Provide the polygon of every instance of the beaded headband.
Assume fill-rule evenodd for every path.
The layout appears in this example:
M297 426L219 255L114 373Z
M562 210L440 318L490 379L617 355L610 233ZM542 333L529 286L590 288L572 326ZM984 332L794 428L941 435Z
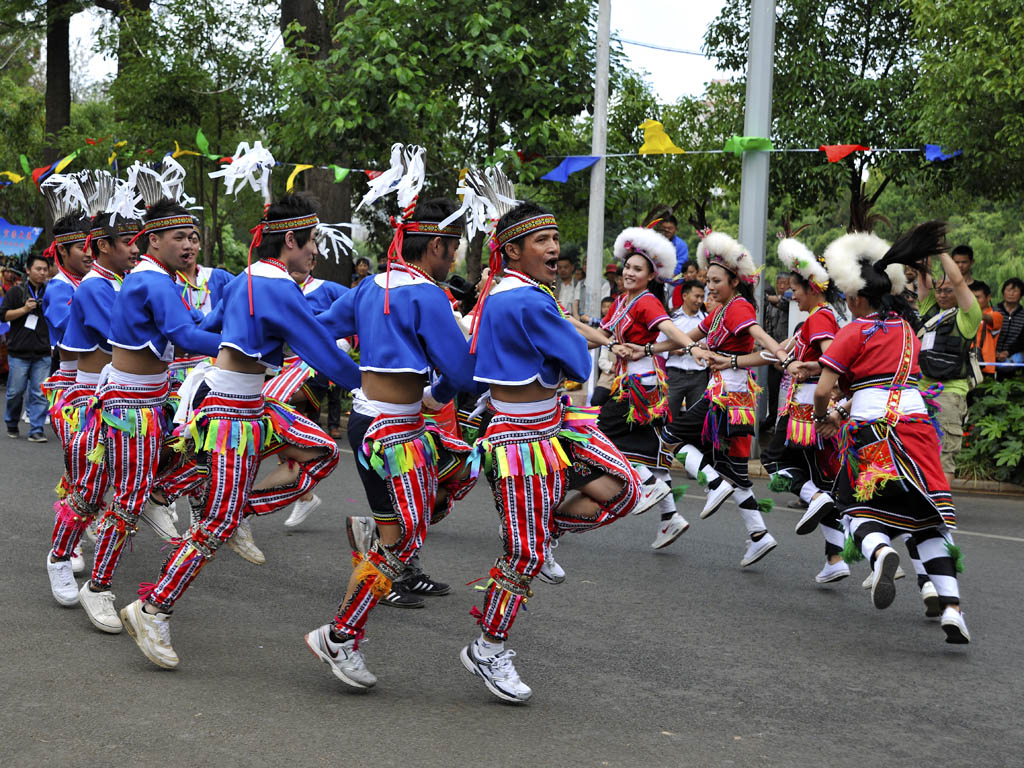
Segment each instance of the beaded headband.
M512 241L535 231L558 228L556 217L550 214L541 214L511 225L496 234L495 239L500 250L503 246Z
M320 224L316 213L310 213L303 216L271 220L263 220L249 231L252 237L248 253L247 271L248 293L250 316L254 315L254 307L252 291L251 263L253 250L261 245L264 234L278 234L287 232L315 228Z

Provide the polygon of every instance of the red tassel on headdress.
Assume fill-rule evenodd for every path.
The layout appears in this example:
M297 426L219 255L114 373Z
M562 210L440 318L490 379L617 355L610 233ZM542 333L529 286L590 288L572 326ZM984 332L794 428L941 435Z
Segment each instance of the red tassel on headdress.
M128 245L130 246L136 243L141 236L146 232L146 228L144 224L143 227L128 241Z
M57 256L57 244L55 238L43 253L42 256L48 260L52 260L56 262Z
M483 288L479 299L473 310L473 320L471 326L471 338L470 353L475 354L479 329L479 324L483 307L497 273L501 270L502 264L498 243L493 232L488 242L490 253L489 264L489 274Z
M251 267L253 250L261 245L264 223L260 222L258 225L250 230L252 238L248 252L246 274L247 272L247 285L249 308L250 316L254 316L254 306L252 288Z
M391 217L390 222L395 232L387 253L385 277L386 278L385 289L384 314L390 314L389 303L390 273L392 262L397 261L404 266L406 265L401 253L404 242L404 234L408 231L417 232L416 222L405 221L413 214L418 199L418 195L412 201L408 207L403 210L398 219Z

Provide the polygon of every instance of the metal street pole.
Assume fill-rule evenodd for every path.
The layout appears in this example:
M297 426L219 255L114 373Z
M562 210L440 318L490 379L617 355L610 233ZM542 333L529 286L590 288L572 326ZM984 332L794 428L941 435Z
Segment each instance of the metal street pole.
M745 136L770 137L771 118L775 25L775 0L751 0L751 10L744 126ZM761 267L765 262L767 231L767 207L770 153L764 152L744 152L742 158L739 230L739 241L749 249L756 266ZM766 399L762 398L755 427L752 455L759 455L758 434L759 421L765 412ZM765 295L763 280L758 283L756 291L760 319L763 326ZM757 368L759 383L767 393L767 368Z
M603 278L603 254L605 198L607 122L610 37L610 0L599 0L598 36L596 49L597 61L591 155L600 157L592 167L589 209L586 269L586 309L591 316L599 315L600 309L601 282ZM594 362L590 385L592 391L597 374L597 350L593 356Z

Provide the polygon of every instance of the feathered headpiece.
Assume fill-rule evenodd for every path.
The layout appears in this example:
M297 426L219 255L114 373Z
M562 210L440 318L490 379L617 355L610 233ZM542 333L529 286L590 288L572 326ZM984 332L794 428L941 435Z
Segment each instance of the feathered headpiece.
M84 219L86 214L87 202L79 183L78 176L74 174L60 174L54 173L40 183L40 189L52 219L55 225L63 219L70 219L76 222L70 231L55 235L53 240L43 254L45 258L59 263L57 249L59 245L67 246L88 240L88 233Z
M270 179L275 160L269 149L264 148L259 140L251 148L248 142L240 142L230 162L221 168L208 174L211 179L223 178L227 194L235 194L247 184L255 191L261 194L265 204L270 204L271 198Z
M402 250L405 234L411 233L460 239L463 234L463 226L459 224L413 220L413 216L425 177L425 149L417 145L404 146L396 142L392 147L389 169L372 180L368 191L358 205L356 211L365 204L369 204L392 192L396 192L400 212L398 217L391 217L390 222L395 234L388 249L385 282L384 314L390 314L390 275L392 264L396 261L404 265Z
M632 254L639 255L648 261L657 279L665 283L672 279L676 262L676 251L672 243L659 233L652 229L640 227L629 227L621 232L616 239L613 252L616 259L624 264Z
M755 267L753 260L746 248L730 236L722 232L708 232L699 243L697 249L697 259L698 265L703 271L714 265L720 266L736 276L740 281L754 286L758 282L760 270Z
M848 296L858 293L867 285L861 273L861 267L864 263L872 265L882 260L890 249L890 244L873 233L856 232L842 236L833 241L825 250L824 257L827 273L838 290ZM884 270L892 285L892 293L901 294L906 286L906 278L901 264L889 264Z
M485 169L469 168L461 179L457 193L462 197L462 207L448 219L453 220L463 213L467 214L467 235L470 240L479 232L486 233L489 252L488 275L475 308L470 326L471 352L475 352L479 325L482 309L494 281L502 266L499 240L496 230L497 221L518 204L513 184L504 173L500 165Z
M778 249L778 256L787 270L797 274L806 281L812 284L823 293L827 290L830 278L825 266L825 257L818 257L804 244L792 237L787 237L779 242Z
M353 225L349 223L341 223L331 224L319 223L316 228L315 237L321 253L325 251L333 255L335 263L340 263L341 257L351 258L358 255L351 236L343 232L342 228L347 228L351 231Z

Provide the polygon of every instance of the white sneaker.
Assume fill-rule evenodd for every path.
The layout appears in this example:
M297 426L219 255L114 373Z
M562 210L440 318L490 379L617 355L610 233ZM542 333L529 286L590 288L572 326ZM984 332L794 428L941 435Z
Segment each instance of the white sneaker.
M233 535L229 539L227 543L228 547L242 558L254 564L261 565L265 563L265 557L261 550L255 545L250 523L247 518L243 518Z
M719 510L722 505L731 497L734 491L734 487L727 481L723 479L719 486L713 489L708 489L706 502L700 514L700 519L705 519L709 517Z
M553 549L558 546L558 539L548 539L544 549L544 561L538 574L538 578L542 581L552 584L556 584L564 582L566 575L565 570L558 564L553 555Z
M520 703L525 702L532 696L532 691L520 678L512 661L516 654L514 650L508 649L489 657L477 656L476 640L463 648L460 655L463 665L473 674L482 678L489 691L504 701Z
M826 561L824 568L815 576L815 581L820 584L830 583L844 579L850 575L850 571L848 566L844 561L840 560L838 562L831 564Z
M888 546L883 546L876 552L872 576L871 596L874 606L879 609L884 609L891 605L895 597L895 590L894 579L895 571L899 564L899 555L894 549Z
M313 654L329 665L333 674L340 680L350 686L361 689L368 689L376 684L377 678L366 668L364 656L356 647L355 639L338 644L330 639L331 624L327 624L305 635L305 642Z
M95 545L97 538L98 517L94 518L85 529L85 534L92 544Z
M145 611L141 600L137 600L120 611L124 627L146 657L157 666L168 669L174 669L179 665L179 659L171 644L169 625L170 614L150 614Z
M115 595L109 589L95 593L90 587L90 582L88 579L82 586L78 594L81 605L90 621L97 629L110 634L119 634L123 628L122 624L118 617L114 604Z
M51 592L55 600L61 605L70 607L76 605L79 601L78 586L73 574L72 563L68 560L51 562L52 553L48 551L46 560L47 570L51 588Z
M640 496L636 504L632 510L632 514L637 515L642 514L657 504L663 499L670 495L672 491L670 485L657 478L654 484L642 484L640 487Z
M173 503L169 508L171 513L171 519L174 524L177 524L179 520L179 517L177 509L180 499L176 499Z
M138 519L149 525L163 541L170 541L178 536L173 520L171 511L168 506L159 504L150 499Z
M349 516L346 521L346 530L351 549L365 555L372 545L376 530L376 522L372 516Z
M322 500L315 493L310 501L304 501L300 500L296 501L291 512L284 523L285 527L292 528L299 526L311 513L321 506Z
M818 524L819 520L832 511L835 505L830 495L826 493L822 492L818 497L813 499L797 524L795 528L796 535L806 535L814 531Z
M871 589L874 576L873 573L869 573L862 583L862 589ZM894 575L894 580L898 580L906 577L906 573L901 566L898 566Z
M72 569L74 574L82 573L85 569L85 563L82 551L81 545L79 542L74 549L70 561L72 565Z
M687 531L690 526L686 519L677 512L668 520L662 524L656 537L651 546L655 550L667 547Z
M954 644L966 644L970 642L970 637L962 612L951 606L947 606L942 614L941 625L946 634L946 642Z
M766 532L764 536L757 541L748 540L748 544L744 558L740 562L741 567L746 567L754 564L764 557L777 546L777 542L771 534Z
M936 589L931 581L926 581L921 588L921 596L925 606L925 616L929 618L936 618L942 616L943 609L940 603L939 596Z

